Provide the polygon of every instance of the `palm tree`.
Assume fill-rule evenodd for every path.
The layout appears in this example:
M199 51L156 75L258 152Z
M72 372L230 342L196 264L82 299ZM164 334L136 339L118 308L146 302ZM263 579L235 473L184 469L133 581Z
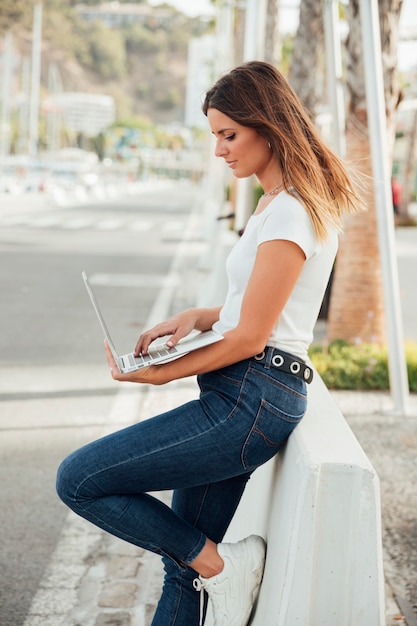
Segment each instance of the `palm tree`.
M300 6L299 24L294 41L294 49L289 74L289 81L306 108L314 119L323 89L319 77L324 75L324 71L320 71L320 63L323 59L324 45L323 8L321 1L313 0L302 0Z
M367 206L367 211L346 220L337 258L331 296L327 330L327 340L341 339L354 342L385 343L385 325L380 258L370 156L362 46L359 0L350 0L346 7L349 30L349 35L346 42L346 76L348 100L346 122L347 159L362 175L362 196ZM402 0L379 0L379 11L387 125L387 141L391 154L395 136L395 115L400 93L396 70L399 21Z
M272 64L278 65L280 64L281 56L280 36L278 28L279 20L279 5L278 0L267 0L265 35L264 39L265 43L264 48L264 60Z
M402 215L409 218L409 205L411 201L413 186L414 188L414 173L416 156L417 134L417 111L414 110L408 140L407 150L404 167L404 184L403 203L401 210Z

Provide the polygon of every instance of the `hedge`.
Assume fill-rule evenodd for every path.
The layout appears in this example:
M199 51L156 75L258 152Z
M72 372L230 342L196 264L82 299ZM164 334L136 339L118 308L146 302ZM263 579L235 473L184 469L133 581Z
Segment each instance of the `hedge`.
M388 357L387 348L379 345L362 343L353 345L341 340L337 340L328 345L320 344L313 344L310 349L309 354L312 362L328 388L332 389L355 390L389 390ZM417 342L406 342L405 350L410 392L417 392Z

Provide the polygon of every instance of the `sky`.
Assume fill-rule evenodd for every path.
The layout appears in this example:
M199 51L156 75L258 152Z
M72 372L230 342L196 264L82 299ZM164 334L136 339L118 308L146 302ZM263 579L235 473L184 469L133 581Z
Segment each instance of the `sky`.
M213 14L213 8L209 0L165 0L179 10L191 16ZM398 53L398 65L400 70L405 70L412 66L417 66L417 41L410 42L400 42ZM297 25L299 0L283 0L282 5L286 7L281 9L281 21L285 26L286 31L294 31ZM400 29L413 27L417 32L417 4L416 0L403 0L403 6L400 21ZM149 3L155 5L160 4L162 0L149 0Z

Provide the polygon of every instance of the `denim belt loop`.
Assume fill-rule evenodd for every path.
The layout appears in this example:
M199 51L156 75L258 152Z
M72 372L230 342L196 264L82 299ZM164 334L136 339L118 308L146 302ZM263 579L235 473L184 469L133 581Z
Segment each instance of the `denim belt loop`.
M274 348L270 347L271 346L266 346L265 349L265 367L269 369L270 368L272 364L272 360L274 352Z
M257 355L253 357L257 362L261 362L265 369L270 369L273 356L273 348L269 346L266 346L262 352Z

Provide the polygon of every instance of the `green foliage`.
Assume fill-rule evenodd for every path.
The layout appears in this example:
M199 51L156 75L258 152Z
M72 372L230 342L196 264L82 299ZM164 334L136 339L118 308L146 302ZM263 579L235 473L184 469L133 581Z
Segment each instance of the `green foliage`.
M280 71L286 76L288 76L289 70L290 65L293 54L294 48L294 36L291 34L285 34L283 37L281 52L281 56Z
M262 195L263 195L264 191L262 187L258 184L255 184L254 190L253 209L254 210L255 210L259 200Z
M338 339L327 346L319 344L313 344L310 349L309 355L315 367L328 388L333 389L358 390L385 390L389 388L388 357L386 348L373 344L362 344L352 345ZM410 391L417 392L417 342L406 342L405 349Z
M411 391L417 392L417 344L406 344L407 369L408 373L409 386Z
M122 118L117 120L113 125L114 128L120 127L123 128L127 128L145 130L154 130L154 124L148 119L140 116L136 116L131 118Z
M34 2L26 0L1 0L0 5L0 35L4 34L12 24L22 21L28 6L32 9Z
M54 7L44 8L42 14L42 40L47 43L48 52L52 49L59 50L60 56L68 58L74 57L80 59L81 62L90 60L88 49L88 37L84 31L78 27L77 21L74 24L74 15L71 9L67 7L62 8L58 7Z
M180 96L177 87L170 87L165 93L160 95L156 100L156 104L158 108L164 110L168 110L173 108L179 105L180 101Z
M150 91L150 86L149 82L141 81L143 82L138 83L135 89L136 96L140 99L146 99Z
M126 46L127 54L146 54L155 53L163 48L166 48L166 44L167 36L165 31L160 30L156 33L150 30L140 23L136 23L125 26L123 30Z
M178 107L184 107L186 73L183 69L186 63L188 42L192 37L201 35L210 30L210 25L201 20L188 17L167 4L169 19L163 23L150 19L144 23L125 24L119 28L109 28L100 21L84 21L75 10L78 0L42 0L43 9L42 14L43 65L42 78L44 91L48 91L46 67L53 62L59 67L64 91L87 91L107 93L115 99L118 115L123 117L141 115L153 117L157 121L165 122L174 115ZM14 45L24 51L30 38L33 22L34 5L41 0L0 0L0 37L12 27L15 34ZM103 0L84 0L83 4L93 5L100 4ZM148 5L147 0L132 0L138 4Z
M123 36L119 30L109 29L99 22L89 23L89 35L88 42L90 57L90 67L98 73L103 80L123 78L126 73L126 54Z

